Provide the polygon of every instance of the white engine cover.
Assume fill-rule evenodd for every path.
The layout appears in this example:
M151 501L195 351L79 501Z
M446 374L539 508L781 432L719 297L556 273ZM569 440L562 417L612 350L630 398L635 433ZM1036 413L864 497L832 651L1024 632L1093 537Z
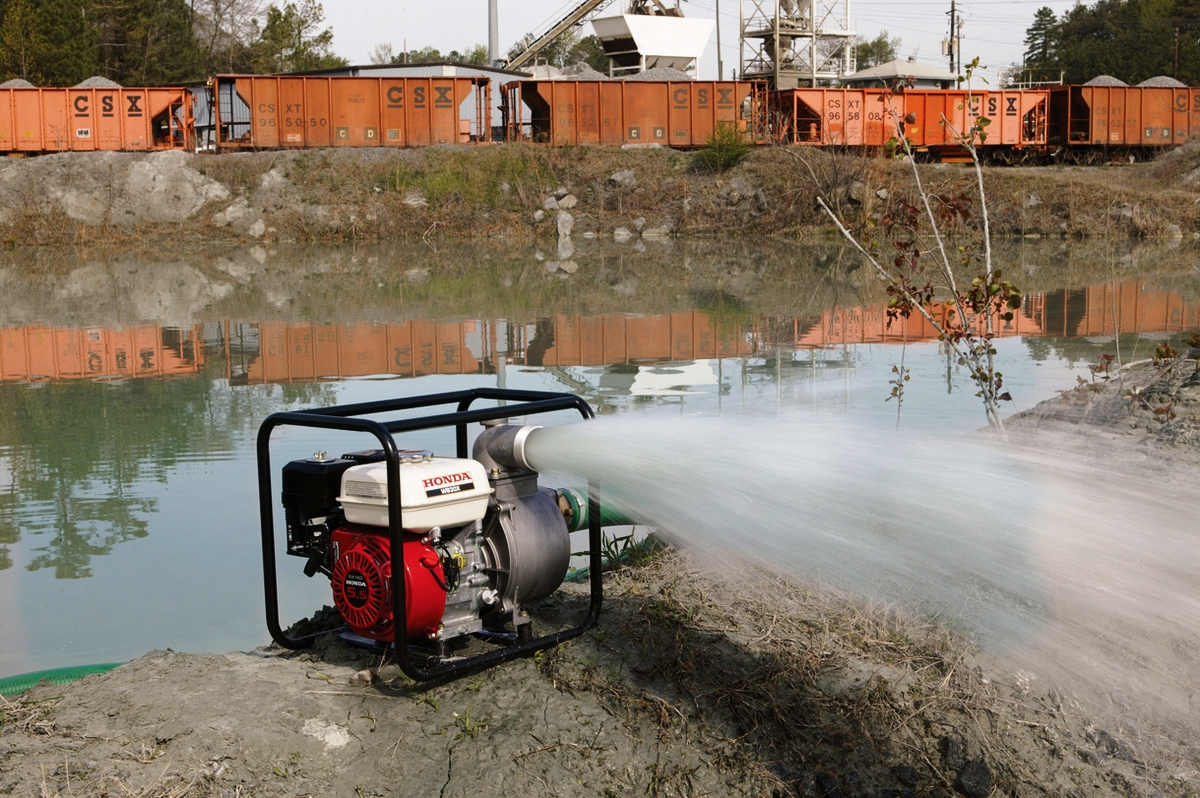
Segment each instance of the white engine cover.
M421 458L403 457L399 466L401 491L402 524L405 529L416 532L425 532L434 527L452 527L464 525L483 518L492 489L489 484L485 467L474 459L441 458L428 456ZM342 476L340 502L350 523L388 527L387 485L386 463L378 462L348 468Z

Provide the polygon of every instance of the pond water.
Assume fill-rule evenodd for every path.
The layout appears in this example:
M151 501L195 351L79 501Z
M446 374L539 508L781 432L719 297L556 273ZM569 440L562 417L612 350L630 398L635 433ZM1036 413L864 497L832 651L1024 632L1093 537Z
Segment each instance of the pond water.
M779 413L851 418L868 427L959 434L985 424L969 378L921 324L885 325L885 293L851 254L836 247L765 243L647 242L645 248L585 242L568 274L532 246L480 245L215 251L167 257L89 252L8 252L0 259L0 478L0 677L38 669L130 659L156 647L198 652L246 649L265 643L253 440L263 417L278 410L490 386L580 393L602 414L697 416ZM1013 413L1075 385L1104 352L1128 361L1150 355L1159 341L1200 326L1200 274L1193 249L1025 242L1001 248L1006 274L1025 291L1024 306L996 344ZM280 611L287 623L329 602L327 583L302 577L299 560L283 557ZM363 449L364 440L290 431L277 437L276 463L313 452ZM435 430L407 442L451 455L451 435ZM911 374L902 405L888 398L901 361Z

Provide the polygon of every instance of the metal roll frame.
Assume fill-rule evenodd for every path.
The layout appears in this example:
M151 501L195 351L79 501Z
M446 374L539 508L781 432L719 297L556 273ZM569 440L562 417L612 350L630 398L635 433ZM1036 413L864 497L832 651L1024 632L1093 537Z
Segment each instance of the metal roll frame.
M279 426L296 426L373 433L385 454L388 491L389 533L392 553L402 552L402 517L398 449L392 433L456 426L457 457L467 459L467 423L574 409L585 419L595 418L593 410L583 398L569 393L489 388L476 388L417 397L332 406L272 414L261 424L256 442L264 576L264 592L267 626L272 638L280 645L292 650L310 647L318 635L294 638L285 634L279 622L270 443L271 432ZM602 606L601 541L599 486L588 481L590 604L586 615L579 625L535 638L518 641L482 654L446 661L437 667L424 669L415 662L406 637L406 587L403 568L396 568L392 580L392 600L395 656L402 671L417 682L453 678L558 645L581 635L597 621ZM378 421L360 416L450 404L457 403L457 411L411 419ZM470 410L475 399L504 400L518 404Z

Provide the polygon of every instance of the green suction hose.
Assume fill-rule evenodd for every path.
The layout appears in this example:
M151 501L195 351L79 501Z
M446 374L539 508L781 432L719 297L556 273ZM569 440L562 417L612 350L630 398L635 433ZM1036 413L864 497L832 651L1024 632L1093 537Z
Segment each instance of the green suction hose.
M12 695L21 693L37 684L44 679L49 680L52 684L59 685L69 683L90 675L107 672L125 663L107 663L46 670L8 677L0 679L0 695Z
M570 532L588 528L588 505L586 489L574 488L559 488L560 504ZM616 510L612 509L602 501L601 506L601 526L623 526L634 525L639 523Z

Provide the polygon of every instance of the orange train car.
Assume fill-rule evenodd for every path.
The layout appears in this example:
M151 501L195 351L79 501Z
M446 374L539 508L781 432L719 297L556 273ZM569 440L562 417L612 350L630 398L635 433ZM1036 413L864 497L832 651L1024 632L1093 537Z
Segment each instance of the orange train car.
M71 329L36 325L17 328L0 329L0 381L23 381L36 382L78 379L108 381L135 378L194 375L204 366L203 330L200 325L189 329L164 329L152 323L120 328Z
M450 322L411 321L397 324L370 325L264 322L257 325L259 346L258 355L244 363L238 380L252 383L305 382L386 374L409 377L437 374L479 374L494 370L479 321ZM510 362L534 366L558 367L650 363L751 355L755 348L740 335L740 329L719 331L707 313L691 311L653 316L630 316L615 314L595 317L559 316L547 321L551 345L534 353L532 340L527 341L523 352L508 352ZM524 335L539 336L544 323L525 325Z
M746 81L690 81L682 82L595 80L591 81L530 81L506 83L503 109L508 139L549 143L556 146L590 144L619 146L629 144L655 144L676 148L702 147L720 124L732 125L758 139L758 117L766 102L766 84Z
M898 126L916 148L941 156L952 156L961 150L954 134L943 120L959 132L968 130L980 115L990 119L985 146L989 151L1004 149L1043 148L1047 141L1047 117L1049 110L1049 94L1046 90L982 91L913 89L892 93L879 89L830 89L816 88L779 91L773 94L772 113L777 137L786 143L817 146L881 147L897 136Z
M462 77L431 77L423 78L299 77L224 75L212 79L217 152L257 149L335 147L418 147L440 144L490 140L490 81L486 78ZM469 99L474 99L474 132L469 118L462 117L462 105Z
M96 150L141 151L176 149L192 150L195 146L192 94L184 88L0 88L0 154L14 155Z
M247 365L244 379L251 384L279 382L303 382L384 374L412 377L440 374L473 374L481 372L480 360L470 352L466 336L473 331L474 322L446 323L420 320L394 324L371 325L259 323L260 350L258 357Z
M553 319L553 345L547 348L536 365L549 366L588 366L622 364L652 363L745 356L753 353L753 346L739 335L740 330L719 332L708 313L688 311L651 316L612 314L596 317L558 316Z
M1167 147L1182 144L1192 135L1200 133L1200 88L1080 86L1076 85L1051 88L1051 120L1050 140L1055 145L1072 147L1087 146L1111 148L1136 147Z

